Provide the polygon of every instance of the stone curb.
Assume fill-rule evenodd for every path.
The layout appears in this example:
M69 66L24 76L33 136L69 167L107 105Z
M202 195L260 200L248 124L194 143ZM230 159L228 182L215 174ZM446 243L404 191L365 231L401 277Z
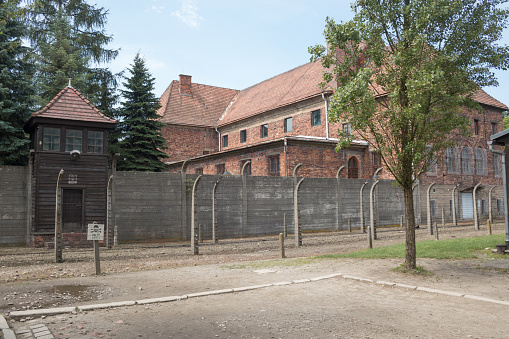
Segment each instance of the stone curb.
M18 318L30 316L55 315L56 314L69 313L75 311L88 311L100 309L158 303L178 301L193 298L254 290L274 286L283 286L295 284L311 282L340 277L347 279L380 285L402 288L457 297L463 297L476 300L500 304L509 306L509 302L471 295L465 295L461 293L441 290L430 288L398 283L383 281L376 281L369 279L354 276L344 275L339 273L307 279L302 279L290 281L248 286L204 292L200 292L179 296L172 296L131 301L114 302L101 304L86 305L74 307L66 307L46 309L18 311L9 312L9 316L13 318ZM10 331L7 323L4 318L0 315L0 328L4 331Z
M0 334L2 334L4 339L16 339L16 337L14 333L11 329L1 329L0 332Z

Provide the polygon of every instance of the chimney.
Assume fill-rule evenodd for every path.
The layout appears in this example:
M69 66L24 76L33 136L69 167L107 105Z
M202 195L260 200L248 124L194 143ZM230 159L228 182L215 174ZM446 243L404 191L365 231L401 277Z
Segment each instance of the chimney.
M187 75L180 74L179 77L179 91L181 95L183 95L192 96L191 83L191 76Z

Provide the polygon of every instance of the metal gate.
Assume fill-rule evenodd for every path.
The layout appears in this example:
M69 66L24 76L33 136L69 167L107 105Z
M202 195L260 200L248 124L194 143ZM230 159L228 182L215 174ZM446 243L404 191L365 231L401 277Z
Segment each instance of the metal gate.
M473 193L461 193L462 205L462 218L465 219L473 219Z

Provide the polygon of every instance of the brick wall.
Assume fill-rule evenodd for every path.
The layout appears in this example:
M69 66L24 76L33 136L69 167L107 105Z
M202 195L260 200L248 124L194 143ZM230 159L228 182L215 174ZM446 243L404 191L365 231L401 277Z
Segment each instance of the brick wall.
M163 160L165 162L170 161L179 161L203 155L205 151L211 153L218 151L217 133L212 129L208 128L190 127L184 126L166 125L161 129L163 137L167 140L167 148L164 153L170 154L168 158Z

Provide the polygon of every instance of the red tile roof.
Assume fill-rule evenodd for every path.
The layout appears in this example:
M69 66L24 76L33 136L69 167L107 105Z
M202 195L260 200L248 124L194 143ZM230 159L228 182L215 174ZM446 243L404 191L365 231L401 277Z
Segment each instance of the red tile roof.
M318 95L331 89L322 89L317 85L323 80L322 76L323 68L320 62L310 62L243 90L236 96L224 115L217 123L217 126L223 126L233 122L254 116L261 113L307 99Z
M161 108L157 111L161 118L161 122L171 124L205 127L212 127L217 120L224 112L226 108L238 92L237 90L192 83L191 86L191 95L183 94L179 93L179 81L174 80L168 87L160 98Z
M77 90L71 87L65 87L44 107L40 110L32 114L30 119L42 117L47 118L70 120L89 122L109 123L111 124L116 123L116 120L106 116L100 111Z
M482 104L484 104L499 108L506 110L508 110L508 107L504 104L496 99L492 97L482 89L480 89L474 94L473 99L476 101Z

